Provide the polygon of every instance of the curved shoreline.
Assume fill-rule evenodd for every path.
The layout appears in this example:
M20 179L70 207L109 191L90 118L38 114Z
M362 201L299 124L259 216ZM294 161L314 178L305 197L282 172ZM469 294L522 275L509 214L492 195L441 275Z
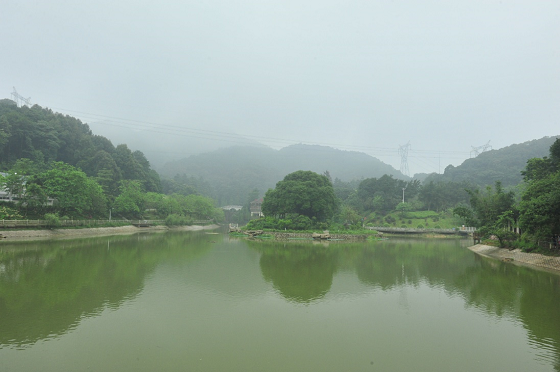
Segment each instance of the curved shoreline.
M120 235L126 235L149 232L153 233L171 231L190 231L209 230L218 228L218 225L212 225L202 226L198 225L174 227L170 228L166 226L152 226L148 228L137 227L130 225L129 226L111 227L84 228L80 229L63 229L41 230L0 230L1 241L8 242L12 241L35 240L41 240L67 238L86 237Z
M552 256L548 256L536 253L529 253L523 252L519 249L510 250L506 248L501 248L480 244L468 247L468 249L482 256L503 261L529 266L550 271L552 271L557 274L560 274L560 257Z

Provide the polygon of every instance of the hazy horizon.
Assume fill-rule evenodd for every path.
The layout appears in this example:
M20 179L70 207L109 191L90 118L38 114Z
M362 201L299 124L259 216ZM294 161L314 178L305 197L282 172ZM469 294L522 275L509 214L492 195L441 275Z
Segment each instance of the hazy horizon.
M409 174L442 172L448 164L459 165L470 156L472 146L491 145L494 149L558 134L560 114L560 3L553 1L416 1L370 2L318 1L273 3L258 1L214 1L114 2L102 0L92 3L58 1L41 2L6 0L0 6L0 29L4 36L0 42L4 55L0 78L0 98L9 98L14 87L33 103L79 118L90 125L94 132L143 151L150 159L157 155L172 160L220 147L256 141L276 149L298 143L323 145L345 150L364 152L400 170L399 146L410 142Z

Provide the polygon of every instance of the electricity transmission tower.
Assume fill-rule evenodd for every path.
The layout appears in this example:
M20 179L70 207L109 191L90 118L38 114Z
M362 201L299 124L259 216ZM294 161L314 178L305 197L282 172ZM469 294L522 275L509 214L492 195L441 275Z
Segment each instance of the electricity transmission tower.
M485 144L480 146L474 147L476 146L471 146L472 150L471 149L470 156L472 157L473 153L474 153L474 157L478 156L481 152L484 152L492 149L492 147L490 144L490 140Z
M398 152L401 157L401 163L400 170L403 175L410 176L409 173L407 157L408 157L408 153L410 146L410 141L405 145L401 145L399 148Z
M13 87L13 91L11 94L12 98L16 103L17 106L20 107L24 105L24 104L30 107L31 105L31 97L27 98L24 97L20 95L17 91L15 87Z

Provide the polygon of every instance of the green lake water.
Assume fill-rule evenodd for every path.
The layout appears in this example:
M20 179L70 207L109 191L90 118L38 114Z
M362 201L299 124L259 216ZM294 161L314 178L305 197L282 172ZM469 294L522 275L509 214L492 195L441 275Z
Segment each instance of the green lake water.
M472 241L452 239L397 239L352 243L332 243L252 241L220 235L187 232L120 236L86 239L0 244L0 372L21 371L403 371L560 371L560 275L483 258L466 249Z

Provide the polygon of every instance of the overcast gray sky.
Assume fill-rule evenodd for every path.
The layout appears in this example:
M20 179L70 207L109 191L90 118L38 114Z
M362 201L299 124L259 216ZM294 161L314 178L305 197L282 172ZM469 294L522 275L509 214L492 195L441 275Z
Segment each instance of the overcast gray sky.
M409 163L410 173L440 171L449 163L460 164L474 147L489 142L495 148L560 133L560 0L511 1L505 0L426 1L422 0L370 1L300 0L266 1L122 1L2 0L0 4L0 98L9 98L13 87L34 103L93 122L97 120L115 128L134 127L149 136L152 131L175 133L175 138L205 137L220 139L223 145L239 143L233 133L251 137L277 149L294 143L324 144L347 150L363 151L399 168L398 147L410 141ZM168 154L171 159L180 156L175 149ZM185 156L189 154L188 144L183 148Z

